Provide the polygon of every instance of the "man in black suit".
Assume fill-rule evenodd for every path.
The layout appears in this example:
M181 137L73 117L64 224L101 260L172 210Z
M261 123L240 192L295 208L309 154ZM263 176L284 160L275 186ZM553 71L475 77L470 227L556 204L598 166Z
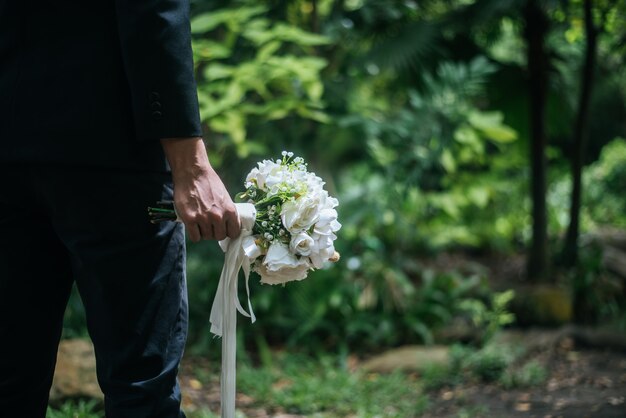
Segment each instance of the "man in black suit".
M176 375L186 339L187 317L184 232L182 225L173 223L153 225L147 221L146 207L160 199L173 199L191 241L238 236L240 227L234 206L221 180L208 162L200 125L190 41L188 0L162 0L32 1L0 0L0 177L3 187L0 196L0 417L23 418L44 418L62 326L62 320L72 283L76 282L86 309L88 329L96 350L98 379L104 395L107 418L183 418Z

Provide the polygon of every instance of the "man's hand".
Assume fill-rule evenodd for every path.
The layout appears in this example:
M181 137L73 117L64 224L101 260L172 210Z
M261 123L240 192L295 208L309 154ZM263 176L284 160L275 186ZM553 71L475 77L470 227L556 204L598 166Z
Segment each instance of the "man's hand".
M209 163L204 144L201 138L169 138L160 140L172 170L174 186L174 201L177 213L185 225L189 237L194 243L204 239L214 239L221 240L227 237L236 238L240 233L240 224L234 204L221 180Z

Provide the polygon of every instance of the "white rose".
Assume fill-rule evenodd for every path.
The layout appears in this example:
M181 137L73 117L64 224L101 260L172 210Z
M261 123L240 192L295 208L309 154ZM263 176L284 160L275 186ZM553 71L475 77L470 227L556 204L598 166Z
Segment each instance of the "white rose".
M279 164L273 163L274 165L271 169L267 171L266 180L266 187L271 194L275 194L279 191L279 187L285 183L289 181L289 173L287 167L283 166Z
M282 284L292 281L299 281L306 278L310 269L310 265L302 265L291 268L285 268L274 272L268 270L262 263L255 266L254 271L260 275L261 279L261 283L273 285Z
M327 196L327 192L322 189L325 183L321 178L315 175L315 173L306 173L304 181L305 181L307 185L307 189L308 189L310 193L316 193L314 194L325 193Z
M332 234L340 229L342 225L337 221L337 210L329 208L325 208L320 211L319 218L314 227L314 232L323 235L328 235Z
M319 217L320 201L320 195L311 194L307 194L292 201L285 202L282 207L281 214L281 218L284 226L293 234L307 230L316 223Z
M290 247L291 252L299 255L306 256L310 255L314 244L314 240L307 233L302 232L295 235L293 235L290 243Z
M322 268L325 262L331 258L335 252L333 241L337 238L334 234L323 234L315 233L311 235L314 241L314 245L310 254L309 257L313 266L316 268Z
M280 165L271 160L264 160L258 163L258 167L252 169L246 178L246 182L250 182L255 181L258 188L261 189L265 189L268 177L271 176L272 172L278 169Z
M339 203L337 199L333 197L327 196L325 200L325 207L331 209L336 207L340 204Z
M295 255L289 251L289 248L284 243L277 242L270 245L263 261L263 264L271 271L276 271L286 267L293 267L299 264L300 260Z
M311 268L309 261L305 258L299 258L290 252L287 246L281 243L273 243L269 248L263 261L255 265L255 270L261 277L261 282L268 284L280 284L292 281L302 280L307 277L308 272Z

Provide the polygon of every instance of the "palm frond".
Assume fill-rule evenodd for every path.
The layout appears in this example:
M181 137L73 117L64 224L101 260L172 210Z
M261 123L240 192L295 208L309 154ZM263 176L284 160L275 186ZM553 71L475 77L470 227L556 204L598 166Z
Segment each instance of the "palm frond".
M384 38L377 42L365 56L366 62L372 62L382 68L392 68L398 70L402 70L412 67L419 67L420 61L425 59L436 50L441 31L437 24L430 22L419 21L408 23L399 28L394 34Z

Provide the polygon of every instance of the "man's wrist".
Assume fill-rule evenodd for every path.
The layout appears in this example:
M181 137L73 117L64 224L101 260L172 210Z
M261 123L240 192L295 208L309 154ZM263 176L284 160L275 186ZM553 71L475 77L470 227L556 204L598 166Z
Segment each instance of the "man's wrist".
M204 143L201 137L192 137L190 138L162 138L161 142L164 152L172 170L174 177L190 176L196 177L205 173L211 170L211 168Z

